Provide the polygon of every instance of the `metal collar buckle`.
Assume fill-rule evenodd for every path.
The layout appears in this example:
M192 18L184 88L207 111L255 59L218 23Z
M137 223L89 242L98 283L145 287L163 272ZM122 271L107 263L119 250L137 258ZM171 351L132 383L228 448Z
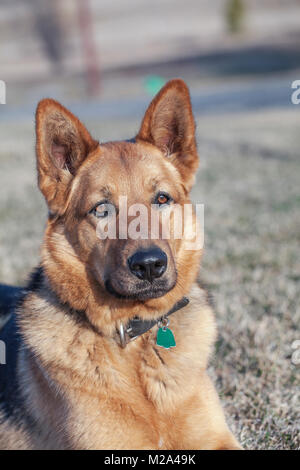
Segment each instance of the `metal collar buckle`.
M132 328L126 328L125 330L123 323L120 323L119 329L120 343L122 348L125 348L128 343L136 339L139 336L129 337L129 334L132 330Z

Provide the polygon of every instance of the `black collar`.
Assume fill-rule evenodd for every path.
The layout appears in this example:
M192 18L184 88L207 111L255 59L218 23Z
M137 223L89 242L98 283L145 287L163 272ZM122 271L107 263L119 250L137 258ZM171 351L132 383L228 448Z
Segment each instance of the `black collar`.
M120 344L124 349L128 343L136 339L148 331L160 321L165 317L167 317L186 306L189 302L188 297L184 297L176 303L168 312L159 318L154 320L144 320L138 317L135 317L127 323L125 327L121 322L118 333L120 338Z

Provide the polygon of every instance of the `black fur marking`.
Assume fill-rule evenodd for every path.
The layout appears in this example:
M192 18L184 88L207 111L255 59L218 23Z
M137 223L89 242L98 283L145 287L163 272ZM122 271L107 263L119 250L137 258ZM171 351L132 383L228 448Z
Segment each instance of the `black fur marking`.
M42 286L43 278L43 268L40 266L39 266L31 273L30 278L28 284L26 288L27 293L30 292L35 292Z
M204 282L200 279L198 277L197 282L198 285L205 293L206 300L208 304L211 308L215 308L214 302L214 298L211 292L209 285Z
M16 323L16 317L14 313L8 322L0 333L0 340L4 341L6 348L6 364L0 365L0 402L1 410L5 416L13 418L18 415L21 408L21 402L18 387L16 369L17 371L17 361L18 353L21 343L21 338Z
M23 293L23 289L21 287L17 287L1 284L0 285L0 316L4 316L8 315L13 312L17 304Z
M20 394L17 376L17 367L18 353L22 345L22 338L17 324L15 310L20 307L25 298L28 293L36 291L41 286L42 280L42 268L38 267L32 274L28 283L27 287L23 288L3 285L0 285L0 296L1 312L3 315L7 314L12 314L9 320L0 332L0 340L4 342L6 347L6 364L0 364L0 409L6 418L9 418L18 424L18 417L22 416L26 420L30 419L22 408L22 399Z

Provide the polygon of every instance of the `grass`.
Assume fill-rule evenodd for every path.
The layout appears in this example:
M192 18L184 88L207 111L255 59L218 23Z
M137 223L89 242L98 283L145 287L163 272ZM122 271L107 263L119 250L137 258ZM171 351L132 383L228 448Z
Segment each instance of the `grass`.
M201 278L209 287L214 299L219 335L210 370L221 397L230 426L245 447L251 449L300 449L299 416L299 367L292 363L292 343L299 338L300 310L298 298L300 275L299 252L300 230L300 198L299 119L297 111L273 111L250 114L203 117L198 119L198 138L201 167L193 194L194 202L205 203L205 251L202 263ZM0 158L0 281L22 284L31 268L36 264L46 216L46 207L36 188L35 164L33 154L33 126L29 121L15 125L5 125ZM116 123L95 121L88 124L95 134L106 140L132 136L138 127L137 121L120 121Z
M205 223L206 246L202 265L201 276L210 287L214 298L219 330L219 338L211 370L224 404L230 425L246 448L271 449L300 449L299 417L300 405L299 384L299 368L291 362L293 340L300 338L300 311L298 299L300 266L299 262L300 204L300 189L299 185L300 161L297 146L300 140L298 132L299 118L293 114L281 116L285 123L279 124L278 113L263 113L263 115L235 116L229 124L221 118L214 124L222 129L220 136L210 135L210 121L206 121L199 131L200 156L203 152L203 171L199 173L198 183L195 189L195 198L205 203ZM276 142L279 134L286 147L285 151L277 148L273 158L274 142L267 137L272 130ZM246 155L240 151L247 148Z

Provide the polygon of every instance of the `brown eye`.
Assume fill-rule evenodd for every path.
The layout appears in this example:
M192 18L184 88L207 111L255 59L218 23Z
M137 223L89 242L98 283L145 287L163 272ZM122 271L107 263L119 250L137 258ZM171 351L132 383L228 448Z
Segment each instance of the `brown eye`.
M155 199L155 204L159 204L157 205L162 206L170 203L172 199L171 198L168 194L164 193L158 193Z
M160 204L164 204L168 202L168 198L164 195L162 194L160 195L159 195L158 199L158 203Z

